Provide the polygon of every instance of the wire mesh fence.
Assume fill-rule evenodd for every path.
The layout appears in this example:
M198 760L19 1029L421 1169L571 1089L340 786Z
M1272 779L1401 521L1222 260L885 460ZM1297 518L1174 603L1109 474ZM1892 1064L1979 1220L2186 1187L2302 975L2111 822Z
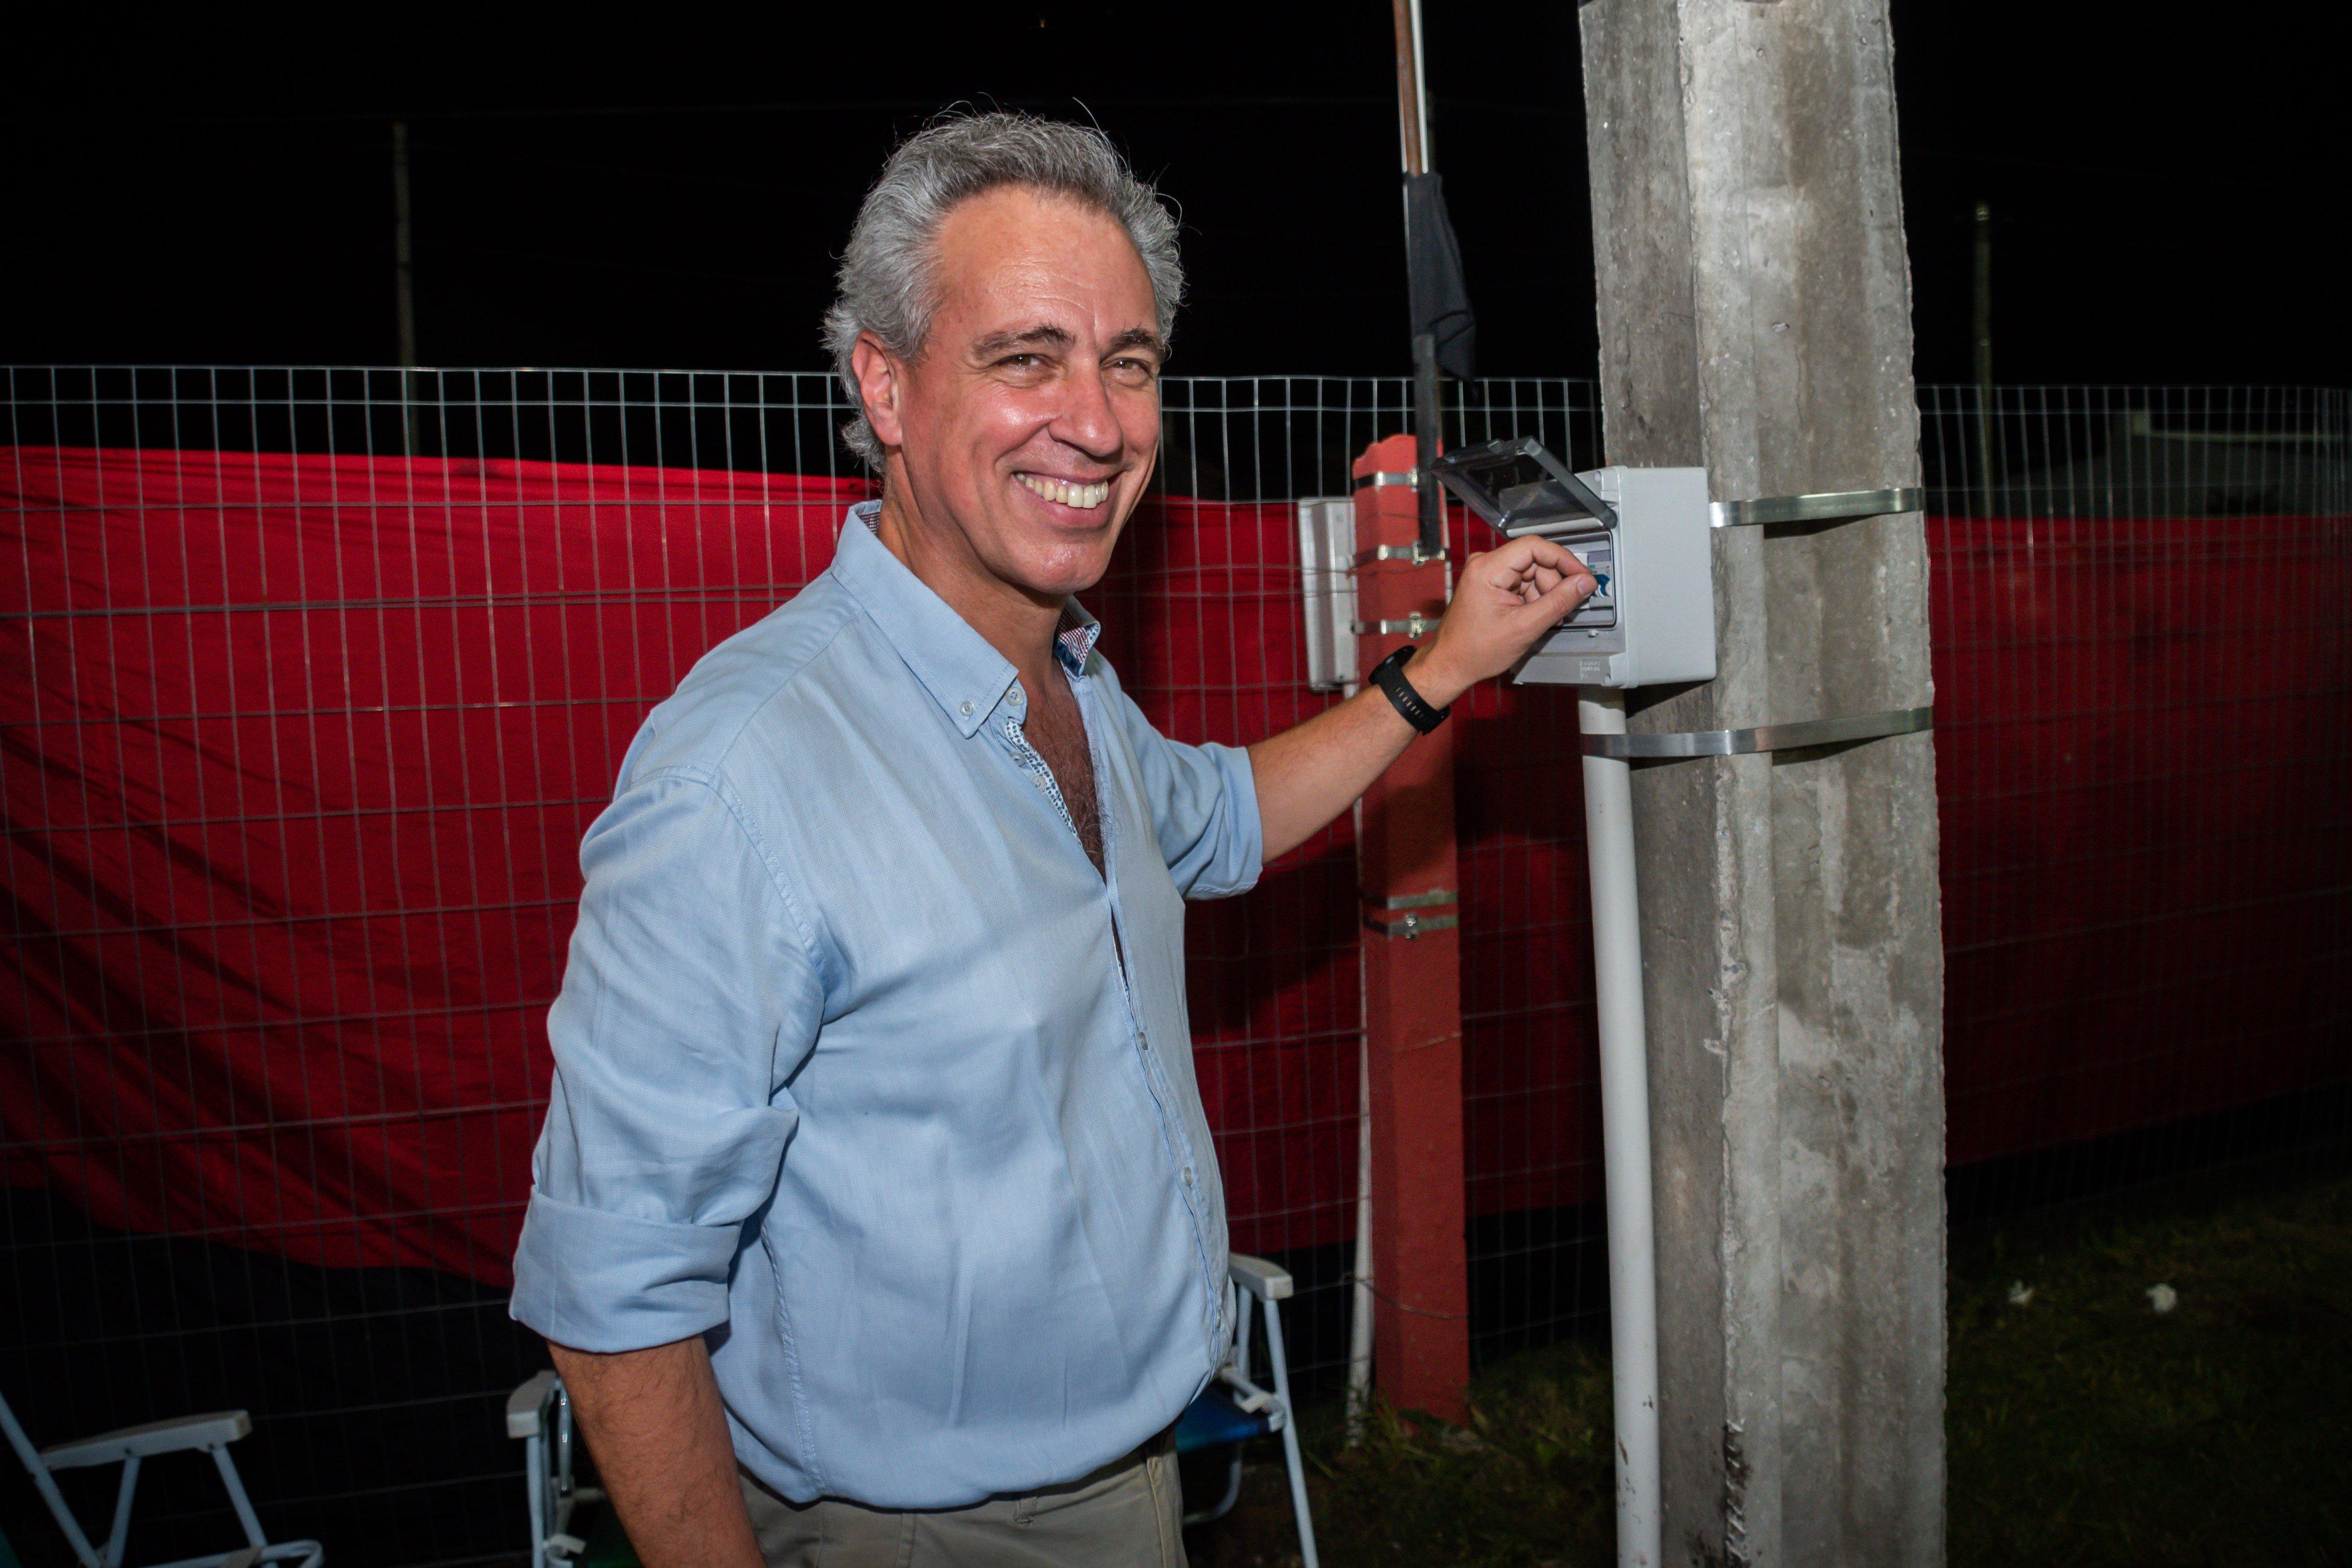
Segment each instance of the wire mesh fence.
M2347 510L2346 393L2338 389L2263 387L1931 386L1921 389L1923 463L1933 514L2016 519L2271 517L2341 517Z
M510 1546L521 1531L521 1483L497 1411L544 1352L504 1317L505 1268L548 1070L541 1033L578 887L572 852L636 724L698 654L822 570L844 507L869 489L835 436L848 412L831 377L791 373L190 367L9 370L9 657L0 664L0 775L10 909L0 1041L1 1385L41 1439L205 1407L246 1406L259 1419L242 1462L273 1530L328 1538L340 1561L452 1562ZM1927 388L1922 397L1934 578L1954 1198L1979 1207L2053 1200L2293 1136L2347 1141L2352 952L2352 510L2344 394L2307 391ZM1481 1354L1601 1326L1602 1290L1588 918L1572 706L1557 689L1492 686L1456 711L1472 1325ZM1408 423L1404 381L1298 377L1167 382L1162 465L1110 576L1088 599L1129 692L1180 739L1257 740L1333 701L1307 686L1292 503L1348 493L1355 454ZM1310 1382L1343 1364L1355 1207L1360 914L1346 819L1273 868L1251 896L1195 911L1188 947L1195 1046L1240 1249L1280 1254L1301 1280L1290 1353ZM1602 460L1593 385L1537 378L1450 388L1449 442L1532 433L1582 468ZM142 1513L150 1542L220 1527L206 1477L156 1469Z
M2343 391L2283 388L1937 388L1923 391L1923 456L1929 484L1946 946L1949 1189L1956 1218L2053 1202L2313 1137L2342 1143L2352 1124L2342 1086L2352 1071L2352 1009L2343 998L2352 945L2352 641L2347 641L2352 417Z

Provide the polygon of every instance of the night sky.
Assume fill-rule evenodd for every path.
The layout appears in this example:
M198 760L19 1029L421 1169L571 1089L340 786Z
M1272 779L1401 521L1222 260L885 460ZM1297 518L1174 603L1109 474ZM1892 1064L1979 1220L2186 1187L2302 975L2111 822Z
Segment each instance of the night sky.
M92 6L14 49L5 133L0 361L389 363L394 355L389 119L412 121L420 351L425 363L817 368L816 325L856 202L892 142L944 103L994 102L1097 120L1182 208L1194 295L1178 332L1176 373L1401 373L1408 368L1390 18L1385 0L1244 5L958 5L936 21L904 6L837 7L818 26L732 26L679 8L614 13L418 5L152 16ZM2347 383L2340 68L2258 9L2173 21L2164 9L1895 0L1899 111L1922 381L1967 379L1972 207L1996 210L1996 374L2000 381ZM1592 374L1596 350L1574 8L1430 0L1427 43L1437 164L1447 179L1488 373Z

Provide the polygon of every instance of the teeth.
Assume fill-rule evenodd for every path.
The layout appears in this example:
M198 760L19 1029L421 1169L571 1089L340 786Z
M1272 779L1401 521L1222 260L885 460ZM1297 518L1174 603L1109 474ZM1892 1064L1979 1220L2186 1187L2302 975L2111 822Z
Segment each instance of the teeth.
M1093 509L1107 501L1110 487L1108 482L1075 485L1050 478L1021 473L1017 476L1025 486L1045 498L1082 509Z

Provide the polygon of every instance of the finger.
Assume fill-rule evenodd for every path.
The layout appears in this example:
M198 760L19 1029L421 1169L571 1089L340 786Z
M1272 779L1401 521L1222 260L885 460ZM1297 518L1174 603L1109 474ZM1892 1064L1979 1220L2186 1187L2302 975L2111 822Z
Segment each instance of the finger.
M1569 613L1586 601L1597 589L1597 582L1588 571L1563 575L1552 587L1528 602L1531 612L1552 618Z
M1564 570L1538 564L1521 577L1516 592L1523 603L1534 603L1562 584L1582 580L1590 585L1593 580L1571 554ZM1593 589L1589 585L1583 591L1589 594Z
M1555 570L1572 571L1579 564L1571 553L1549 540L1532 535L1507 541L1502 547L1477 559L1477 567L1487 581L1498 588L1516 588L1517 580L1536 567L1548 567Z
M1528 605L1521 613L1540 626L1553 625L1569 616L1591 595L1596 585L1590 576L1567 577Z
M1527 554L1521 558L1528 565L1548 567L1558 570L1574 566L1576 559L1566 548L1550 539L1538 536L1529 535L1509 542L1512 548L1525 547Z
M1551 567L1538 564L1513 574L1507 591L1523 601L1531 602L1563 579L1564 572Z

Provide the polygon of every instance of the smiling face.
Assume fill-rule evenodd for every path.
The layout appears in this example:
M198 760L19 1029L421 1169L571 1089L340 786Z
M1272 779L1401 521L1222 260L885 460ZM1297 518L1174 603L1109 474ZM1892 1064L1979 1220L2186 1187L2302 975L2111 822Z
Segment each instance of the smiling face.
M871 424L888 453L882 533L919 575L970 617L991 599L1054 609L1102 577L1119 533L1149 479L1160 433L1159 375L1163 355L1150 281L1133 245L1117 221L1069 199L1009 186L969 199L951 210L935 236L940 298L919 356L903 361L866 337L852 357Z

